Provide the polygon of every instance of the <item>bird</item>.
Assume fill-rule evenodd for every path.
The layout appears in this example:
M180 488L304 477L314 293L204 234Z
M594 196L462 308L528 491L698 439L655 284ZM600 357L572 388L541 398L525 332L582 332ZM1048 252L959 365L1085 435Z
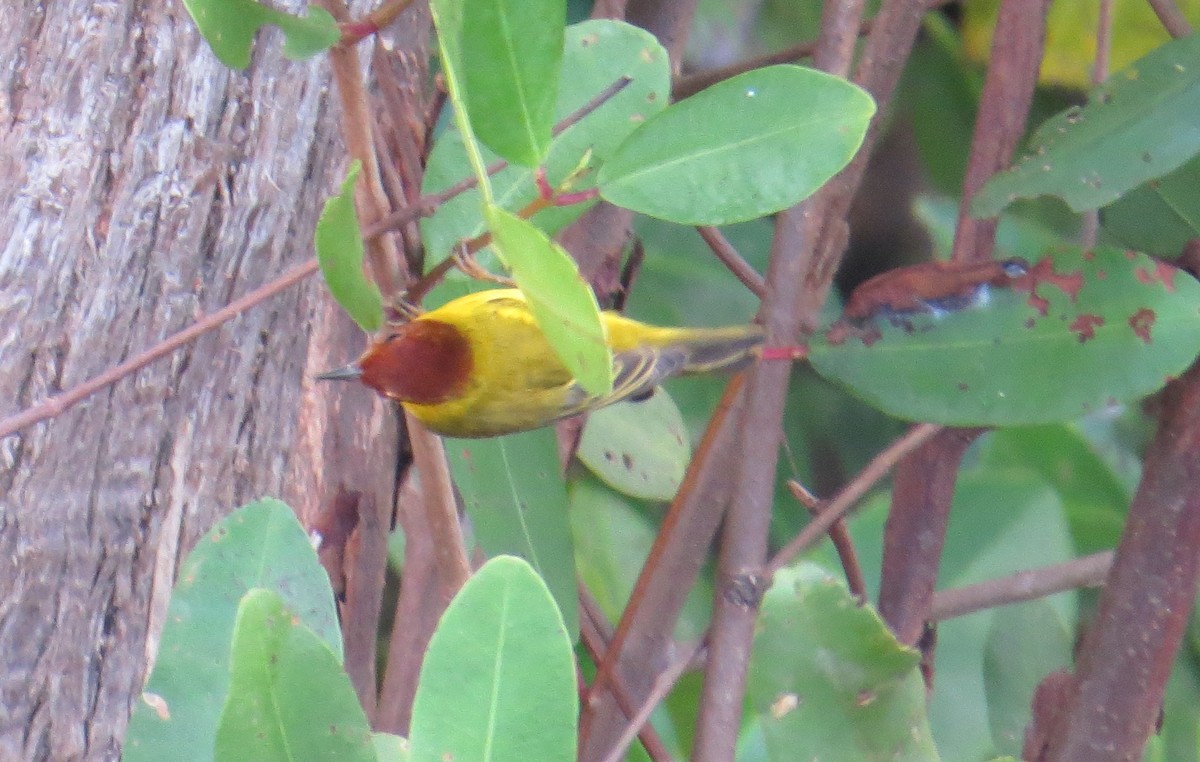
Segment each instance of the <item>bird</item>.
M751 362L764 339L764 328L754 323L724 328L685 328L652 326L609 311L601 312L601 322L614 358L612 392L598 395L588 392L562 363L536 323L528 301L521 290L510 288L474 292L388 328L350 365L316 376L324 380L356 380L400 404L433 433L460 438L486 438L534 429L623 400L648 398L661 381L676 375L738 369Z
M951 311L968 306L984 286L1009 286L1029 273L1030 265L1025 259L1015 257L1001 261L964 262L930 261L902 267L879 274L857 286L848 299L842 315L848 320L860 322L881 313L896 313L945 309Z

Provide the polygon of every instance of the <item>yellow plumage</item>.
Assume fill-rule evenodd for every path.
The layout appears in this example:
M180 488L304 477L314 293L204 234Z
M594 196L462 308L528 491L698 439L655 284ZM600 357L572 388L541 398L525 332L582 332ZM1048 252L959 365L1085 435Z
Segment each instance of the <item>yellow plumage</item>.
M647 394L664 379L679 374L726 369L743 363L762 342L763 331L757 324L715 329L668 328L646 325L612 312L602 312L602 322L614 356L614 389L604 396L591 395L578 384L560 361L538 327L521 291L501 288L461 297L395 328L389 335L371 345L355 365L326 376L333 378L355 378L399 402L432 431L455 437L486 437L531 429L624 399Z

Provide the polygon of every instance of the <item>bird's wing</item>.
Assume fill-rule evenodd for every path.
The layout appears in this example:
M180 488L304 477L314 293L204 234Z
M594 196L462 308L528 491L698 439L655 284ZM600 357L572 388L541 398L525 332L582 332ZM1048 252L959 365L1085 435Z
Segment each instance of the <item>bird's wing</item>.
M571 383L558 419L568 417L624 400L648 396L660 382L682 371L687 362L687 351L679 348L640 347L636 349L614 353L614 379L612 392L604 395L592 395L575 381Z

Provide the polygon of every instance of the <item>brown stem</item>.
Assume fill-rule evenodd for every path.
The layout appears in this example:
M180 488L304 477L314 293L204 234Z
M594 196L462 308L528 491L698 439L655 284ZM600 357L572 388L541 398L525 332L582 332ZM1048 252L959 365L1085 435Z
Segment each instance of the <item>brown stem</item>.
M1111 551L1104 551L1063 563L1023 571L1010 575L963 587L940 591L934 594L930 615L931 620L939 621L1009 604L1032 600L1068 590L1101 585L1111 565L1113 555Z
M1173 38L1180 38L1189 36L1192 32L1191 24L1173 0L1147 0L1165 28Z
M370 238L400 227L422 217L430 216L443 204L478 185L478 179L472 175L439 192L423 196L404 208L396 210L379 219L376 223L365 227L364 238ZM623 75L578 109L556 124L551 133L556 137L585 118L625 89L633 79ZM509 166L507 161L499 160L486 167L486 174L490 177L502 171Z
M672 650L674 628L688 593L704 564L706 550L716 533L731 489L727 476L726 459L733 450L732 439L742 399L743 373L732 378L693 456L676 497L666 515L628 601L605 656L599 663L581 721L580 760L600 760L611 748L623 730L627 715L616 716L619 708L611 695L610 683L619 675L632 701L641 703L652 687L651 678Z
M711 226L697 226L697 230L706 243L721 262L752 292L761 299L764 295L766 290L765 282L761 275L744 259L718 228Z
M604 758L604 762L620 762L632 741L645 728L649 727L648 722L653 711L667 696L703 649L703 641L697 641L693 648L682 654L665 670L656 677L654 683L636 713L632 713L628 728L619 739L610 753Z
M382 604L381 592L386 580L388 531L392 513L391 500L379 500L366 495L356 495L359 521L347 549L350 563L346 577L345 604L341 610L344 636L344 667L352 682L364 711L368 717L375 717L377 710L377 642Z
M1200 362L1166 388L1158 432L1147 450L1143 477L1132 503L1093 624L1084 637L1069 698L1052 732L1048 750L1039 760L1109 762L1140 759L1146 740L1155 727L1165 687L1196 596L1200 572L1200 494L1195 485L1200 482Z
M342 34L339 44L345 46L352 46L366 37L374 34L390 25L412 2L412 0L387 0L363 19L355 21L350 21L339 24Z
M952 255L952 259L959 262L981 261L991 259L997 222L994 218L979 220L970 215L970 204L977 192L994 174L1008 165L1023 135L1040 67L1045 33L1045 20L1049 0L1004 0L1001 5L993 40L991 60L981 96L963 188Z
M830 526L828 533L837 553L845 575L849 592L861 601L866 601L866 584L846 522L842 517ZM814 496L797 481L789 480L786 485L799 502L815 517L828 508L828 505Z
M1091 73L1091 84L1096 87L1108 77L1111 55L1113 14L1114 4L1113 0L1100 0L1098 6L1098 22L1096 32L1096 52ZM1097 243L1100 225L1100 216L1099 209L1089 209L1082 214L1082 227L1080 235L1081 245L1086 249L1092 249Z
M382 184L373 134L377 129L369 107L359 58L354 47L338 45L329 50L330 62L341 106L342 132L351 156L361 163L362 173L355 195L363 224L368 226L384 217L389 207L389 201ZM389 303L395 301L402 291L405 278L399 269L399 264L402 260L391 236L377 236L366 239L367 259L372 278ZM322 0L323 6L339 21L347 21L348 13L342 0Z
M406 538L403 568L377 713L373 725L375 729L407 737L420 666L429 641L443 607L440 601L436 556L431 534L426 524L423 498L416 492L414 480L408 480L402 489L397 504L398 519Z
M29 426L56 417L93 394L132 374L151 363L168 355L217 327L300 282L318 271L318 262L314 259L297 266L271 282L256 289L196 322L137 355L62 393L45 399L24 411L0 421L0 439Z
M722 762L733 758L741 721L750 647L761 597L769 582L766 564L767 542L776 469L782 436L782 422L791 365L782 361L756 364L749 371L746 385L747 407L736 441L740 440L740 457L734 464L734 492L722 531L709 650L692 755L693 762ZM825 293L814 299L803 290L818 246L827 202L823 192L783 213L777 218L761 315L767 332L767 346L795 345L804 324L814 319ZM836 75L848 70L863 12L861 0L825 3L815 64Z
M414 463L420 474L426 521L432 539L444 606L470 577L471 569L467 558L448 465L441 439L426 429L414 418L406 412L407 429L413 452Z
M579 596L581 616L581 639L594 664L600 664L613 638L613 628L601 610L599 604L582 581L579 585ZM640 739L647 754L653 762L670 762L672 756L653 726L643 725L639 728L630 724L633 729L629 742L636 737ZM622 712L629 717L634 717L634 706L625 687L619 676L614 675L610 685L613 694ZM590 691L584 690L584 700Z
M880 481L895 465L898 461L924 444L943 428L934 424L920 424L915 426L873 458L820 512L804 529L773 557L768 565L768 572L771 576L827 533L834 523L844 517L872 487Z
M976 430L947 430L899 465L895 474L891 508L886 526L879 604L880 614L902 642L915 646L921 639L929 615L961 456L980 432ZM995 172L1007 165L1023 133L1041 60L1048 0L1004 0L999 11L991 56L973 136L972 146L964 181L952 257L957 262L990 260L994 247L996 219L975 220L968 211L972 197Z
M903 644L916 645L921 638L930 609L945 538L945 531L961 458L981 430L946 429L902 461L894 476L892 505L885 528L879 607L879 613Z
M773 65L793 63L814 55L818 41L810 40L776 52L765 54L721 67L692 73L675 79L672 88L672 99L676 101L684 99L717 83L752 70ZM858 32L859 37L869 34L875 23L875 18L861 20ZM930 0L927 9L933 9L956 0Z

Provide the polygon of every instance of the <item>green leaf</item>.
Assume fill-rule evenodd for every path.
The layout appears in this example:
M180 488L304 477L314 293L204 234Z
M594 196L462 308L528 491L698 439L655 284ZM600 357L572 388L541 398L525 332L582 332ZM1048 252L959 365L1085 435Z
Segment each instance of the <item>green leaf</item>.
M557 602L573 641L578 635L577 586L570 530L566 512L567 496L558 458L557 439L552 428L543 429L487 439L445 439L446 448L452 473L480 545L488 557L504 554L519 556L531 564L543 579Z
M659 389L649 398L639 401L623 401L595 411L589 415L576 454L582 462L606 483L619 491L636 498L663 501L671 501L680 486L690 458L689 436L678 408L665 390Z
M924 685L917 668L921 655L898 642L872 608L858 604L843 585L812 564L780 572L765 597L755 637L750 667L748 693L753 710L762 724L772 759L819 759L823 762L870 762L874 760L925 762L938 759L925 712Z
M837 326L812 340L809 360L821 375L844 384L874 406L897 417L961 426L1003 426L1065 421L1152 393L1188 366L1200 348L1200 285L1186 273L1137 253L1102 248L1085 254L1074 248L1042 258L1010 288L987 288L964 308L873 317L867 326L847 337Z
M566 5L560 0L523 0L517 3L498 0L464 0L461 37L468 42L462 48L462 79L472 126L478 138L498 154L511 162L530 167L537 166L549 149L563 44Z
M448 607L432 637L423 662L413 708L410 739L412 762L444 762L448 760L486 760L493 762L567 761L575 759L578 703L573 655L561 618L545 585L524 561L510 557L494 558L472 576Z
M136 703L122 757L128 762L170 760L212 760L217 725L228 692L230 648L240 599L253 587L279 591L288 606L337 654L341 653L341 637L328 577L291 508L276 500L264 499L235 510L200 540L183 565L171 601L154 668L140 700Z
M626 606L640 572L653 545L658 527L656 518L661 516L661 509L636 505L631 499L610 489L589 473L580 471L569 485L569 513L580 579L584 582L607 617L616 622ZM674 633L679 641L688 641L702 636L711 618L712 584L702 575L690 592Z
M951 510L951 523L939 571L938 590L984 581L1031 567L1069 560L1075 556L1058 497L1039 475L1026 468L1000 468L990 463L979 463L969 456L960 473ZM949 760L980 760L996 754L990 736L983 678L983 654L993 612L984 611L940 622L934 668L937 675L928 710L935 742L942 758ZM890 505L885 493L866 501L848 524L868 583L879 578L884 528ZM1065 622L1075 622L1074 594L1068 593L1049 599Z
M1033 137L1028 154L1013 167L993 177L975 197L971 212L980 218L994 216L1015 199L1047 195L1061 196L1076 212L1104 206L1136 186L1174 170L1200 151L1200 127L1194 116L1200 109L1200 67L1194 64L1200 56L1200 35L1193 35L1163 45L1108 80L1091 93L1086 107L1069 109L1044 124Z
M1096 452L1073 424L1033 427L1022 427L996 431L989 436L983 449L983 463L992 468L1027 468L1039 474L1054 487L1063 503L1077 553L1085 555L1114 547L1120 537L1130 496L1116 473Z
M304 758L375 762L376 756L367 719L337 654L286 606L282 597L274 591L258 588L249 591L239 605L231 650L229 694L218 729L214 758L291 762L301 750Z
M333 297L358 325L368 332L376 330L383 324L382 298L378 288L363 272L364 248L354 203L354 190L361 167L356 159L351 165L339 195L329 198L316 227L315 243L318 260L324 278Z
M1103 229L1129 248L1164 257L1173 258L1179 256L1188 240L1200 237L1200 200L1194 190L1200 185L1200 158L1194 158L1174 172L1139 186L1102 210Z
M311 6L306 17L299 17L279 11L252 0L184 0L184 5L218 59L227 66L241 70L249 65L254 36L263 25L278 26L285 34L284 55L295 60L309 58L329 48L339 40L340 32L334 18L323 8Z
M380 732L374 732L372 736L377 762L409 762L410 758L409 746L407 740L402 737L388 733Z
M497 207L485 211L495 244L528 302L538 325L562 362L583 388L593 395L604 395L612 391L613 361L594 293L579 273L577 266L565 250L530 223Z
M1072 642L1066 628L1054 607L1044 599L999 608L994 613L984 652L984 675L989 721L993 741L997 751L1020 754L1024 743L1024 733L1031 720L1031 704L1035 689L1045 676L1061 668L1069 668L1072 663Z
M624 75L633 81L599 108L555 137L544 163L549 181L555 186L580 165L589 149L592 163L604 161L633 129L666 106L669 97L670 79L667 53L652 35L641 29L619 21L593 20L567 27L555 115L559 121L574 113ZM472 189L453 198L420 224L430 267L450 253L456 242L479 235L484 229L478 189ZM445 190L472 174L458 131L448 128L435 143L423 180L422 192L427 195ZM520 210L539 195L532 170L512 164L491 177L496 203L510 210ZM537 226L552 235L580 216L591 204L549 207L532 218ZM583 177L569 190L578 192L595 186L594 172ZM500 157L484 149L485 162L491 164Z
M659 218L683 224L719 225L751 219L783 210L810 195L848 163L860 146L875 106L869 94L848 82L816 70L781 64L759 69L728 79L668 108L635 131L601 169L597 180L603 197L612 203Z

